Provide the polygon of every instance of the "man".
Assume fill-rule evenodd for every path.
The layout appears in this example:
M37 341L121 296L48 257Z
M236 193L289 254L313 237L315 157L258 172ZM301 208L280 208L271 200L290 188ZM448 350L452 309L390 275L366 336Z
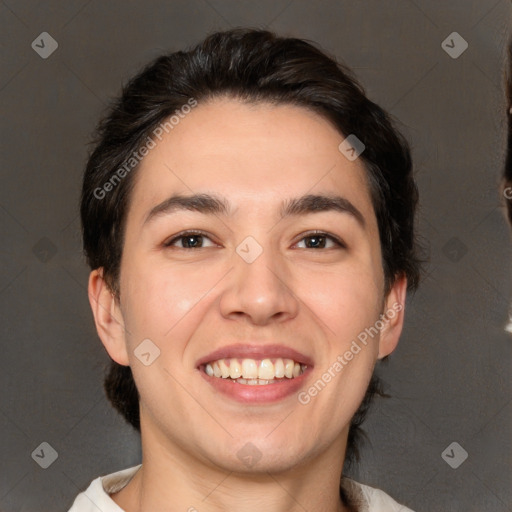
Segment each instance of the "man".
M131 81L99 127L97 144L89 160L84 178L81 211L85 252L90 266L89 295L97 331L113 363L105 384L111 402L141 434L143 464L94 480L86 492L78 496L70 511L255 511L409 511L384 493L342 476L343 463L356 457L358 429L373 393L380 391L372 377L377 360L387 357L397 346L403 323L406 289L415 289L420 275L414 236L414 215L417 197L408 145L382 109L370 101L348 70L305 41L277 36L265 31L240 29L211 35L194 49L160 57Z

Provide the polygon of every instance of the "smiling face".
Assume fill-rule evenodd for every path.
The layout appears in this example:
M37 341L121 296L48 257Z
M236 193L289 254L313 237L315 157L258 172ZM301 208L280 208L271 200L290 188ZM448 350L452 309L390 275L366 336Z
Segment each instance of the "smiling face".
M405 280L397 280L386 298L378 230L362 160L349 161L337 148L344 138L326 119L301 107L287 105L247 104L233 99L221 98L197 106L147 154L137 172L128 213L120 276L120 303L114 301L97 271L90 275L90 296L100 337L113 360L131 367L141 399L141 424L144 449L186 455L191 460L233 471L276 471L289 469L329 451L342 459L350 420L362 400L377 358L391 353L399 338L403 316L399 312L355 351L353 343L365 329L374 328L382 313L405 300ZM253 466L247 462L250 455L260 460Z

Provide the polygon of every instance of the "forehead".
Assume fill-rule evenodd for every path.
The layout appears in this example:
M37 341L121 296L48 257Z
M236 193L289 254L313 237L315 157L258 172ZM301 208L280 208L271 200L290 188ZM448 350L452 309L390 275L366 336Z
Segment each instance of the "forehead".
M338 147L345 137L327 120L318 114L302 107L287 104L271 105L267 103L246 103L230 98L218 98L196 107L163 135L144 158L135 176L135 184L130 209L141 215L173 193L192 194L216 191L220 195L233 198L236 208L251 207L260 211L269 209L273 203L280 206L284 198L301 196L309 193L340 194L358 204L359 210L373 210L364 166L360 158L350 162L340 151Z

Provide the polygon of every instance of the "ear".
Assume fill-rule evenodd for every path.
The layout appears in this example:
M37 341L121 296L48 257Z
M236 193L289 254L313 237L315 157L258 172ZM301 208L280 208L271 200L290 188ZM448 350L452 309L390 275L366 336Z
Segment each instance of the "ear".
M395 349L398 343L400 335L402 331L404 319L406 293L407 287L407 280L405 276L401 276L396 279L384 302L384 308L382 321L384 322L384 326L380 334L378 359L382 359L392 353Z
M126 348L126 344L124 322L118 302L106 283L103 277L103 268L98 268L90 273L88 284L88 293L90 305L93 313L96 327L99 336L105 348L112 359L119 364L129 366L129 361Z

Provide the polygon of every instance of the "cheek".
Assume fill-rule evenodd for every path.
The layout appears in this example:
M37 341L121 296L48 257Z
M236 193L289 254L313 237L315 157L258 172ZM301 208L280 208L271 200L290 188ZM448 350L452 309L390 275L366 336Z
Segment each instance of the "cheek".
M190 326L190 320L194 315L195 311L201 311L200 302L207 302L209 292L218 280L215 276L209 276L206 272L169 264L131 264L127 260L124 270L124 279L121 284L124 296L123 305L123 315L128 319L127 328L135 338L147 338L154 339L161 348L168 345L167 339L171 338L175 341L173 347L182 339L187 339L187 330Z
M356 336L364 329L375 323L380 313L383 291L380 277L370 265L355 265L341 270L331 271L324 270L315 274L311 274L309 279L305 279L304 273L301 277L301 290L300 295L329 328L327 332L341 343L345 340Z
M300 403L310 407L309 411L314 411L327 435L335 435L343 426L347 425L362 401L373 371L378 351L378 335L370 336L366 332L379 320L382 293L378 274L363 266L359 267L353 266L350 271L323 273L314 290L309 292L309 305L319 319L318 325L322 326L326 341L324 350L319 353L319 363L316 369L317 375L309 387L303 390Z

